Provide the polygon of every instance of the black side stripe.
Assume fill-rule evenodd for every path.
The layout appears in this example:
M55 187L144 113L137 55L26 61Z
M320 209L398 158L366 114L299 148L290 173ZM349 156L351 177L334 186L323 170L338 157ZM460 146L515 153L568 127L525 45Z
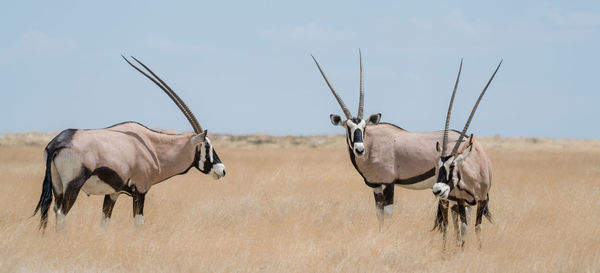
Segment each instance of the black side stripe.
M408 185L423 181L432 177L435 175L435 171L435 167L422 174L412 177L405 179L398 179L394 180L393 184Z
M113 170L107 167L99 167L92 172L90 176L94 176L95 175L103 182L111 187L117 192L121 191L125 186L125 184L119 175Z

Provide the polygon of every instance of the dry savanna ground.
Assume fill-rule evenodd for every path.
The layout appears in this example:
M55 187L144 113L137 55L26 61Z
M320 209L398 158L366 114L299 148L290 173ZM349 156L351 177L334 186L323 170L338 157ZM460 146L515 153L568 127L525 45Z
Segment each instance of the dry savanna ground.
M372 192L362 181L350 162L342 136L302 138L298 137L276 138L264 136L218 136L213 143L227 167L227 178L216 181L194 170L153 187L146 197L144 227L136 228L133 223L131 198L123 195L118 199L110 227L100 228L102 197L80 194L66 221L66 229L58 234L54 229L54 213L50 212L49 229L43 234L37 229L39 217L30 218L40 194L44 168L42 157L43 144L52 135L15 134L0 136L0 272L115 272L132 271L155 272L515 272L600 272L600 141L480 138L495 167L490 206L495 222L483 222L483 248L478 250L472 226L464 250L451 245L445 253L441 249L441 235L431 231L436 203L430 190L416 191L396 187L394 216L391 222L380 230L376 219Z

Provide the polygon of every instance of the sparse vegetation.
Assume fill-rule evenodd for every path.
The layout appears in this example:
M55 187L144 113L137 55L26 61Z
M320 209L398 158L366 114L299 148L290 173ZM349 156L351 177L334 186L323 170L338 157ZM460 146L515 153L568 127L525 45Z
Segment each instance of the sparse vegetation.
M132 198L122 195L117 202L110 227L100 229L102 196L87 196L82 191L66 220L66 230L58 235L53 229L54 217L52 212L48 229L44 235L37 229L39 218L30 218L40 193L44 169L42 156L43 146L54 134L0 135L0 272L115 272L132 271L155 272L476 272L592 272L600 270L600 204L597 199L600 194L600 140L570 140L479 138L492 160L494 170L490 207L495 219L494 224L483 222L483 249L478 251L472 225L464 252L452 245L446 253L441 252L441 234L430 231L433 223L436 201L430 191L414 191L396 188L394 218L380 231L378 227L372 192L366 187L348 159L343 136L312 137L214 136L213 143L228 168L227 178L216 181L194 170L183 176L174 177L171 182L156 185L146 200L145 226L137 230L132 222Z

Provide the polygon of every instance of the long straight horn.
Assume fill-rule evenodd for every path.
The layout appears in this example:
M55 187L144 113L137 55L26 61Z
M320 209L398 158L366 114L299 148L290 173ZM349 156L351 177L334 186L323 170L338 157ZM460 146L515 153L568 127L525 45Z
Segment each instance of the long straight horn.
M350 112L339 95L337 93L329 81L327 77L321 68L319 64L315 58L311 55L319 70L330 89L341 107L347 119L353 118Z
M143 71L133 64L127 59L122 55L123 59L130 65L145 76L152 81L164 91L173 101L180 109L186 117L192 126L196 135L203 132L202 128L198 122L194 115L180 97L159 77L150 69L139 60L132 56L132 58L148 71L152 75L157 79L155 79Z
M454 147L451 155L455 156L461 143L464 137L476 110L482 98L493 79L499 69L501 65L503 60L501 60L496 69L489 80L484 88L475 104L462 132L459 138Z
M441 155L444 156L447 150L448 135L449 125L453 103L457 89L462 69L463 61L461 57L461 62L459 67L459 71L457 77L454 87L453 91L449 105L446 119L444 133L443 138L442 151Z
M362 60L362 55L360 50L359 48L360 68L360 94L359 103L358 114L358 118L361 119L363 118L364 100L364 76Z

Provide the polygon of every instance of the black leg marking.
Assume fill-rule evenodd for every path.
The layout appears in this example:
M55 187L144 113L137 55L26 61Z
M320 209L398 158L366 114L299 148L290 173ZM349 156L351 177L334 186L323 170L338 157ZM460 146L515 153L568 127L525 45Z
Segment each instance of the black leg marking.
M62 213L65 217L72 207L76 199L81 188L85 182L90 176L91 173L89 169L83 167L80 175L68 183L62 199L61 205L59 209Z
M136 186L132 186L131 194L133 198L133 215L135 222L136 226L140 226L143 222L143 210L145 198L145 193L139 193L135 187Z
M448 224L448 217L449 201L440 199L438 202L438 207L436 217L432 231L437 230L443 233L446 229Z
M394 199L394 184L387 184L384 190L383 191L383 199L384 197L383 203L383 207L387 206L388 205L393 205Z
M440 199L438 202L438 206L436 218L434 224L432 231L436 230L436 229L443 234L443 248L445 251L446 247L447 235L448 223L449 201Z
M110 195L105 195L105 197L103 203L103 214L105 218L110 218L112 213L113 208L116 202L116 200L113 200Z
M442 225L441 225L443 236L443 249L446 249L447 236L448 222L449 202L450 201L444 200L440 200L438 206L441 211L442 221Z
M379 193L376 193L374 190L374 197L377 209L383 209L384 204L385 200L384 194L383 192Z
M475 226L479 226L481 224L483 216L484 208L484 201L479 201L478 203L476 217L476 221Z
M143 210L145 198L145 194L137 193L135 191L133 195L132 193L133 201L133 215L134 217L137 215L143 215Z

